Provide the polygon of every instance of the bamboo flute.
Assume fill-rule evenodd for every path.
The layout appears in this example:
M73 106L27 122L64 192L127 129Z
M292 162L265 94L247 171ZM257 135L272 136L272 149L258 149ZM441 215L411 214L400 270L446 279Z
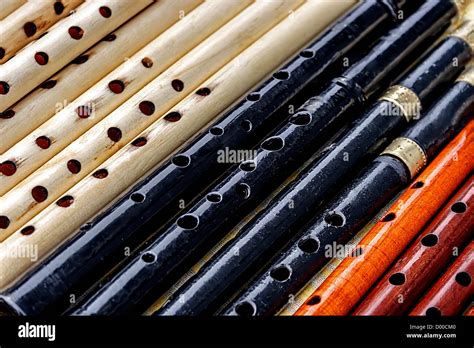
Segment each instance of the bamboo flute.
M301 124L299 115L310 113L301 111L295 114L281 132L286 138L282 141L265 141L256 158L257 166L241 165L239 170L234 171L215 187L208 189L209 197L203 198L189 209L167 228L163 234L154 240L142 251L142 255L153 255L154 262L146 263L137 255L114 279L95 294L80 313L102 313L102 310L123 313L133 310L133 303L124 303L123 308L111 308L105 304L110 300L123 302L126 293L133 291L137 298L143 298L170 277L177 277L173 272L179 273L179 267L210 240L225 232L251 209L271 190L270 185L274 184L279 175L290 167L285 159L302 156L297 150L308 150L317 136L321 136L327 124L359 101L363 103L361 95L374 93L374 89L381 88L373 82L386 79L395 71L394 66L398 63L417 46L406 46L407 38L411 34L432 36L445 26L439 23L447 24L456 11L452 3L439 3L434 11L425 6L395 29L363 59L346 72L345 78L338 79L318 98L312 98L309 102L316 103L309 110L314 119L304 123L305 127ZM420 19L426 17L438 24L421 21L426 27L420 28ZM270 163L263 172L259 166L264 161ZM248 177L259 184L250 187ZM430 34L423 32L427 27L433 30ZM282 162L276 162L275 158L281 158ZM358 84L349 83L357 79ZM379 52L380 47L384 47L383 52ZM362 86L360 91L355 85ZM362 67L370 67L367 71ZM207 311L213 310L208 306ZM390 60L383 55L390 56ZM216 196L221 198L216 201ZM253 176L257 172L261 174Z
M158 200L166 202L168 198L167 192L173 185L163 185L147 180L147 186L139 188L146 195L146 199L139 204L129 198L135 189L124 196L120 207L112 209L113 214L130 220L125 221L119 220L112 230L99 221L96 225L87 224L87 235L81 234L63 246L46 260L44 265L35 270L42 275L28 277L25 283L21 284L16 292L23 293L22 298L25 303L16 303L23 313L37 313L43 311L48 305L52 307L63 299L67 293L74 292L74 287L99 266L114 252L123 246L123 241L135 231L130 224L133 216L127 213L133 209L140 218L132 222L139 224L147 218L140 208L147 204L152 209L158 204L152 200L154 194ZM271 101L278 100L282 104L281 98L289 98L285 93L297 93L286 89L288 85L296 88L300 79L305 79L306 84L311 78L304 75L310 72L312 76L318 75L340 56L349 49L343 46L350 43L345 39L341 41L339 37L344 37L346 33L353 31L347 27L348 20L342 20L324 34L321 39L314 42L310 47L316 53L312 59L305 57L307 50L282 70L287 71L290 75L288 79L284 80L275 76L264 83L262 87L257 89L263 97L257 101L244 100L240 103L219 123L222 127L229 122L229 127L225 127L223 136L210 133L213 140L218 141L232 133L238 134L242 128L245 135L251 133L263 127L259 123L260 115L256 110L267 111L273 111ZM295 51L305 44L304 40L309 40L347 8L352 4L349 2L337 2L341 5L337 8L332 3L331 12L326 11L325 23L321 21L315 26L312 19L302 15L299 11L295 12L295 16L304 16L300 20L307 25L304 36L298 36L305 26L298 26L294 29L275 28L276 33L269 33L271 38L287 39L291 42L298 38L289 49ZM388 16L386 8L376 3L364 3L346 18L355 21L362 37L372 30L365 21L370 18L381 24ZM98 190L111 190L99 182L94 183L94 179L87 178L83 185L80 184L69 193L75 196L76 191L85 197L84 203L86 207L90 206L86 195L92 194ZM258 68L261 73L256 77L255 81L274 69L285 60L282 50L271 54L276 60L264 69ZM105 163L100 170L104 173L104 169L123 171L122 167L126 168L129 159L123 163L118 163L125 158L123 151L116 154L117 160L111 159L112 169ZM276 51L269 39L255 47L247 53L247 59L251 59L252 55L259 51L267 50ZM98 205L88 209L81 209L82 216L75 217L76 226L87 219L102 206ZM252 131L244 130L241 125L242 121L251 116ZM155 137L148 137L148 142L146 146L156 152L157 145ZM158 163L161 157L155 159L155 155L149 154L153 160L140 172L144 174L153 162ZM52 267L60 273L53 275L48 271L51 267L46 264L58 263L62 265ZM35 301L35 306L24 305L31 299L41 297L42 301ZM316 7L308 12L311 17L324 9ZM171 167L173 171L177 169L186 169L171 163L166 167ZM41 291L47 281L49 290L47 295ZM206 97L212 100L215 90L211 90L211 94ZM125 185L130 182L123 179L119 181ZM286 26L292 27L294 23L287 21ZM137 151L137 156L149 156ZM197 112L195 116L183 114L190 118L199 116ZM121 191L113 191L109 198ZM91 250L100 250L100 254L91 252ZM215 81L208 81L212 84L219 86ZM81 259L80 265L76 262L77 258ZM239 93L246 91L243 86ZM128 212L121 216L120 211ZM204 119L202 125L206 123L208 119ZM140 173L134 177L139 179ZM83 204L76 200L75 204ZM232 74L239 74L237 70ZM128 225L126 229L121 227Z
M7 17L13 12L27 2L27 0L4 0L2 1L2 5L0 8L0 21Z
M9 162L18 163L15 174L1 177L2 186L0 194L4 194L53 157L92 127L98 123L123 103L167 69L171 69L162 79L168 78L172 75L181 74L192 66L188 59L184 64L169 68L197 45L207 38L241 11L250 4L250 0L243 1L212 1L204 3L200 8L188 15L177 24L147 45L102 79L62 110L25 137L0 157L0 162ZM169 98L166 105L170 105L187 91L178 94L173 90L176 99ZM88 117L78 115L78 111L85 113L90 106L93 113ZM172 8L176 9L185 2L191 2L182 0L173 2ZM162 17L156 13L164 12L158 8L151 14L155 17L155 21ZM38 145L39 140L47 141L47 147ZM71 120L80 118L79 122L71 122Z
M399 197L386 214L367 234L356 247L363 250L362 255L354 258L346 258L294 315L347 315L357 304L402 252L410 242L431 219L457 188L473 170L474 132L474 121L471 121L417 178L415 183Z
M273 315L286 304L288 299L299 291L324 264L343 253L356 258L363 250L354 248L344 248L351 237L356 233L412 179L453 135L460 131L474 111L474 69L467 74L451 87L448 91L422 118L395 140L368 166L351 182L338 193L297 237L265 268L264 272L248 285L246 290L222 312L228 315ZM405 96L396 100L398 105L402 105L404 110L410 110L412 106ZM383 117L396 115L401 110L393 111L387 110Z
M0 64L5 62L30 42L38 38L57 22L68 15L74 9L81 4L84 0L62 0L60 3L55 0L43 0L39 1L29 1L18 9L10 16L3 20L0 27Z
M436 279L449 262L454 259L473 236L474 226L474 216L472 209L474 202L474 183L471 177L465 184L445 206L418 238L368 295L352 314L355 315L399 315L404 314L415 305L423 293Z
M6 111L0 114L0 134L2 134L2 140L0 144L0 164L5 152L56 113L60 111L111 71L124 62L124 59L131 56L171 26L174 30L183 25L173 26L180 18L181 11L188 13L201 3L201 0L162 0L151 5L141 13L123 25L114 32L106 37L90 49L76 58L73 62L51 77L19 102ZM38 141L43 147L47 147L51 139L42 137ZM33 146L38 146L36 138ZM136 36L142 40L135 40ZM158 67L161 63L155 63Z
M432 316L448 316L459 315L468 304L474 293L474 284L472 280L474 276L474 242L472 240L462 253L424 296L415 308L410 313L411 316L419 316L423 315Z
M209 77L259 38L285 17L289 16L289 11L301 5L302 0L259 1L246 9L174 64L149 84L95 125L13 189L0 198L0 214L9 220L8 226L0 226L0 241L12 234L14 230L30 219L52 202L59 198L61 194L78 182L104 161L162 116ZM100 114L101 100L94 99L92 106L80 106L76 111L76 123L93 123L96 115ZM166 123L175 121L175 111L164 117ZM175 139L184 141L179 137Z
M153 0L138 0L134 1L122 0L116 0L112 2L105 0L96 0L82 4L71 16L65 18L52 27L47 34L26 47L13 58L0 66L0 112L3 112L49 77L63 67L80 54L147 6L151 4Z
M471 56L471 48L464 40L457 38L452 40L446 38L438 45L407 75L398 84L391 87L381 99L351 125L350 129L328 153L304 171L279 195L273 200L268 209L259 214L242 229L240 236L223 250L175 295L172 300L159 311L156 315L196 315L209 313L223 305L228 294L247 281L250 274L273 256L283 245L289 241L308 220L311 212L318 208L335 186L348 179L349 174L383 145L384 139L391 140L412 118L416 118L421 106L427 104L435 90L443 82L449 81L458 74L461 69L453 66L452 59L459 60L461 67L468 62ZM441 3L425 3L416 13L409 17L396 29L390 32L400 40L405 36L401 33L406 26L422 30L420 25L425 22L428 27L435 23L428 24L424 21L436 21L435 13L440 10ZM242 183L247 184L251 193L268 178L269 165L281 169L281 163L274 161L257 156L252 169L246 169L244 161L240 169L249 173ZM268 142L262 144L262 148L282 156L296 139L293 138L297 132L290 132L286 127L267 139L282 146L269 146ZM386 117L386 111L395 108L401 99L406 100L412 108L407 112L395 113L396 117ZM318 111L320 105L331 105L331 114L335 114L333 103L325 103L325 97L316 101L316 107L309 109L319 117L322 113ZM340 225L340 217L334 213L327 217L330 224L336 226ZM357 81L358 86L366 86L370 84L364 78ZM288 272L277 270L276 278L283 277ZM202 224L204 214L196 215ZM440 12L446 14L447 7ZM364 64L370 59L363 59ZM298 137L298 144L302 142ZM411 39L405 38L405 42Z
M204 126L239 97L284 62L288 57L307 43L323 28L316 26L310 31L315 14L320 13L323 2L308 2L291 16L273 29L212 77L203 83L196 91L207 86L213 92L205 97L194 93L176 107L183 114L179 122L171 122L166 119L161 120L138 137L139 142L133 141L105 163L101 165L94 174L82 181L65 195L75 198L70 209L64 209L53 204L28 223L34 224L35 232L26 238L19 238L21 233L13 235L3 243L3 247L23 244L38 243L39 252L48 252L113 199L164 158L157 158L156 149L174 148L176 139L183 142L195 132ZM15 271L9 272L12 262L5 257L0 262L2 288L32 265L27 261L15 260ZM255 55L263 51L271 51L273 55L266 55L266 59L255 60ZM141 193L129 198L138 205L144 197ZM86 257L95 257L89 250ZM337 17L337 11L327 19ZM156 136L162 132L169 137ZM280 45L282 41L287 42L285 46ZM161 151L159 156L167 155ZM60 222L68 220L67 225ZM324 26L330 23L320 23ZM130 170L132 165L134 170Z

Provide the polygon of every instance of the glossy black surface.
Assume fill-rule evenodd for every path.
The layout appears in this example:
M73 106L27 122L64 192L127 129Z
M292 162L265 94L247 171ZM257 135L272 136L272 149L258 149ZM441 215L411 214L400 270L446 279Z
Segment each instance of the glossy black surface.
M82 227L83 231L67 242L41 265L7 293L8 301L24 314L36 314L49 310L56 311L69 306L69 294L84 291L78 286L101 276L97 269L106 264L113 263L115 259L112 255L122 250L129 238L144 228L151 229L179 211L179 200L187 202L225 171L231 164L218 163L216 154L222 149L251 149L260 138L286 116L289 104L296 104L295 97L304 87L327 70L329 66L346 54L352 47L378 30L397 17L397 7L406 1L364 1L331 27L282 69L282 73L276 74L251 94L260 96L257 101L244 100L210 127L208 132L202 133L178 154L190 157L190 163L185 167L180 167L171 162L153 172L92 222ZM137 204L129 198L135 191L147 196L144 202Z
M241 315L250 314L260 316L273 315L285 305L320 269L328 261L328 257L336 257L333 243L342 246L385 205L410 181L408 169L398 158L382 155L377 158L360 176L342 190L309 225L310 227L304 229L298 235L271 264L264 272L248 285L247 289L221 312L226 315ZM418 143L426 153L428 161L434 158L437 152L457 133L462 129L466 122L473 117L474 107L474 87L462 81L455 83L440 100L417 122L401 135ZM365 250L355 249L348 256L358 258ZM335 226L333 222L339 222L342 226Z
M75 313L80 314L123 314L135 311L173 274L178 274L185 263L197 255L195 251L205 245L209 246L217 235L221 235L261 201L286 175L294 161L314 150L315 143L345 110L363 102L379 86L370 82L374 78L381 84L391 79L405 57L417 47L423 39L431 38L445 27L455 12L451 2L429 2L394 30L377 45L367 57L351 67L343 77L337 79L319 96L311 99L272 137L263 142L255 160L256 168L245 162L211 192L219 194L222 198L217 204L204 199L197 203L160 237L143 251L141 255L153 255L154 261L148 264L138 257L130 263L111 281L107 283L86 301ZM311 189L319 190L318 195L302 191L291 199L299 199L295 209L286 209L275 203L278 208L285 210L281 215L270 208L265 216L279 219L266 219L265 231L273 231L251 238L246 228L236 245L228 247L217 259L220 267L215 273L212 261L206 269L213 268L211 272L206 274L206 284L199 284L193 289L184 292L186 300L184 305L175 299L163 314L187 314L208 313L214 309L237 280L255 263L270 249L296 232L295 226L291 226L291 222L300 223L300 218L313 209L338 181L352 168L358 165L363 156L370 153L378 139L371 139L371 132L393 132L405 122L395 117L375 118L387 106L380 102L366 117L373 122L361 120L360 131L367 129L369 135L357 136L351 139L360 143L341 144L337 151L332 151L320 161L321 167L327 169L320 174L318 180L331 178L327 185L311 184ZM464 55L456 51L440 55L465 61ZM357 148L356 154L351 154L348 161L342 161L343 152ZM442 79L452 77L443 69L438 69ZM234 259L234 246L239 250L239 256ZM259 230L262 226L257 222L253 231ZM359 64L370 69L370 71L361 70ZM309 123L303 122L309 113ZM290 198L285 197L285 207ZM439 56L433 62L438 63Z

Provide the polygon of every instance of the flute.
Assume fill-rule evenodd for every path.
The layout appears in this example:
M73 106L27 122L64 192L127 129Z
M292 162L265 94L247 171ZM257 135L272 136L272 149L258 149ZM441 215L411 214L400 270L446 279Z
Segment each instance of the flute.
M474 214L472 214L472 206L474 202L474 187L472 177L451 199L418 238L368 295L352 314L355 315L402 315L415 304L423 293L436 279L453 257L458 255L468 241L473 238L474 222Z
M9 220L8 227L0 226L0 240L4 240L22 225L51 203L60 198L62 194L153 123L162 117L168 122L176 122L176 113L172 108L203 82L254 42L277 23L290 15L289 11L301 6L302 0L259 1L246 9L171 66L110 114L96 124L0 199L0 214ZM95 96L92 101L75 109L75 123L71 125L70 130L80 129L79 123L93 124L95 117L99 117L103 101ZM104 85L103 91L112 95L109 85Z
M474 132L474 121L470 121L466 127L448 145L418 177L414 184L400 196L390 208L385 216L378 222L374 226L358 244L357 248L363 250L362 255L346 258L300 308L294 315L347 315L391 265L404 250L410 242L445 203L451 195L473 170Z
M229 2L213 1L205 3L162 35L155 39L102 79L95 85L19 142L0 157L0 161L18 163L15 174L3 178L0 194L4 194L53 157L92 127L98 123L150 82L166 70L184 56L193 48L219 29L250 4L250 0ZM181 73L183 79L186 77L182 70L191 69L189 65L181 65L181 72L176 68L167 75ZM156 21L163 15L156 16L157 12L163 13L163 6L159 6L153 13ZM47 142L48 146L38 146L39 140ZM82 122L72 122L69 120L79 118ZM182 4L182 0L174 3L173 7ZM84 114L91 108L91 115ZM253 12L254 16L258 16L258 12ZM142 63L146 60L147 67ZM248 23L241 23L243 27ZM167 102L172 103L172 98Z
M406 186L437 152L452 136L460 131L474 111L474 69L471 69L453 85L445 95L414 125L393 141L360 175L341 190L312 221L309 226L304 228L290 244L279 252L279 256L272 261L268 267L247 286L243 294L239 295L222 313L228 315L251 315L265 316L274 314L286 304L311 278L326 262L342 253L347 257L357 257L363 250L349 247L345 245L354 234L358 231L405 186ZM401 94L395 96L394 102L405 110L405 116L409 116L406 111L414 105ZM384 117L393 117L389 109Z
M27 2L27 0L3 0L2 5L0 8L0 21L1 21L12 13L17 9Z
M91 2L87 2L77 8L76 12L56 24L46 35L27 46L12 59L0 66L0 112L4 111L23 97L51 75L63 67L82 52L97 42L106 35L152 3L152 0L142 0L132 1L124 0L118 1L96 0Z
M462 39L456 38L444 40L413 70L394 86L360 118L353 123L349 132L324 156L303 172L279 195L273 200L268 209L259 214L242 229L240 236L223 250L191 280L176 293L173 299L158 312L159 315L193 315L209 313L219 308L230 292L247 280L250 273L275 254L279 247L291 239L307 220L311 211L318 208L332 188L348 177L350 172L382 145L384 139L391 139L405 125L418 115L421 106L426 104L439 83L451 80L459 71L459 67L452 67L452 59L459 60L462 66L469 61L472 51L468 43ZM251 180L247 177L244 181L252 190L268 178L261 173L269 170L269 163L275 167L275 162L261 160L257 157L254 168L250 172L252 179L259 174L259 180ZM287 131L275 134L270 140L279 140L285 145L276 150L281 155L285 153L284 149L290 146L293 134ZM325 217L327 223L337 228L343 224L343 217L334 212ZM276 269L275 278L284 280L289 273L287 268ZM404 24L430 8L426 2L419 11L406 20ZM403 112L398 108L402 99L410 108L403 107ZM388 111L397 117L386 117ZM240 168L246 170L244 161ZM422 20L417 20L418 27Z
M390 19L390 11L379 2L364 2L359 5L309 46L280 71L288 74L283 80L278 72L252 93L261 96L258 101L243 100L219 121L210 127L210 132L203 133L193 144L180 153L189 154L191 161L188 167L179 167L172 163L167 164L152 174L135 187L104 214L89 225L85 244L79 236L62 246L60 254L67 253L67 257L57 256L46 259L44 264L61 262L61 266L53 267L61 272L53 276L42 267L37 270L45 277L41 282L35 280L35 285L22 283L21 288L28 288L28 297L39 298L36 292L44 288L44 283L48 281L48 298L40 301L41 306L27 307L22 308L22 313L41 310L45 305L51 306L67 292L71 293L78 283L83 283L85 277L121 248L130 235L136 234L141 225L148 221L152 215L163 215L163 211L174 202L170 197L182 197L185 189L192 190L212 174L222 170L214 155L224 148L241 148L244 144L248 144L272 126L267 123L274 123L273 118L281 118L283 113L278 113L285 103L311 81L315 79L333 63L361 40ZM137 190L146 193L146 200L139 204L129 199L130 195ZM349 6L350 2L342 3L340 8L331 7L335 14ZM91 256L90 250L101 250L100 254ZM241 126L248 120L252 126L248 129ZM223 134L215 134L218 129L223 129ZM88 258L87 268L85 262L86 254ZM178 180L181 185L173 185ZM81 262L75 261L78 256ZM352 27L348 23L357 24ZM39 279L33 275L31 279ZM24 293L21 298L27 298Z
M22 6L10 16L2 21L0 36L0 64L6 61L22 48L32 41L38 38L57 22L68 15L74 9L81 4L84 0L63 0L60 3L55 0L44 0L40 1L31 1Z
M182 26L181 22L188 22L187 16L174 25L179 20L182 10L186 13L191 11L202 1L198 0L163 0L153 4L112 33L108 35L96 45L76 58L66 67L43 83L24 98L0 115L0 131L2 138L0 145L0 164L7 156L3 153L29 134L76 98L87 90L122 63L126 59L141 49L147 43L153 40L167 29L173 26L173 32ZM51 139L42 134L31 140L33 146L37 146L44 151L51 143ZM129 40L138 36L141 40ZM170 54L177 53L173 50L169 49ZM154 64L160 66L160 60ZM145 51L142 59L147 57ZM63 102L58 104L58 100ZM32 113L35 117L31 117Z
M5 241L2 247L11 242L12 247L16 244L25 246L31 243L37 244L39 253L47 253L72 232L135 181L139 179L168 154L163 150L175 146L177 140L184 141L195 132L204 126L239 97L284 62L288 57L306 44L324 27L342 12L346 4L333 11L328 11L327 2L311 1L297 10L287 19L277 26L213 76L206 81L189 97L176 107L183 113L179 122L171 122L166 119L160 120L106 162L91 175L67 192L66 196L73 198L71 209L65 209L52 205L28 223L35 228L34 233L24 236L16 234ZM31 266L30 260L18 259L13 263L0 252L0 273L2 288ZM88 248L81 263L87 265L87 260L100 257L97 253L107 253L107 248L93 249ZM144 193L138 193L130 195L130 200L139 205L145 198ZM102 244L105 248L118 242L113 236L102 234L107 240ZM331 15L314 25L314 16L322 11ZM34 312L36 305L41 309L41 302L33 294L33 307L25 306ZM80 231L83 235L82 242L87 243L88 235L86 223ZM55 289L67 286L69 277L64 275L65 283L55 282ZM210 88L211 94L205 95L195 94L203 88ZM261 60L254 58L262 52L272 52L272 55L264 55ZM50 297L49 291L36 295ZM169 136L160 136L161 131ZM45 289L40 285L37 290ZM67 225L61 222L68 220ZM332 2L330 9L334 9Z
M432 316L451 316L460 314L472 298L474 291L474 284L472 280L474 276L474 242L471 241L461 254L448 269L424 296L415 308L410 313L411 316L419 316L423 315Z
M395 29L374 48L369 55L351 68L344 75L346 79L338 79L318 98L310 99L312 122L304 128L300 122L300 116L310 114L306 112L297 112L279 134L285 134L285 140L273 141L275 137L265 140L256 158L256 167L244 162L239 169L232 173L215 187L210 189L207 196L201 200L183 214L146 248L141 251L141 255L153 255L154 262L144 263L140 255L126 265L116 277L95 294L83 307L80 314L109 312L122 313L137 310L134 303L122 301L126 293L134 292L138 302L140 298L146 299L154 289L179 276L180 269L192 259L198 257L196 253L212 240L219 237L237 220L241 218L258 203L259 199L271 190L271 185L276 183L292 165L285 160L289 158L301 158L303 154L314 146L313 142L326 130L325 126L355 104L363 101L362 94L370 95L378 87L373 81L386 79L394 72L395 66L419 44L421 40L412 45L405 45L410 41L409 37L415 32L423 37L429 36L424 30L437 32L455 11L452 3L425 4L417 13L404 20L399 28ZM112 309L102 304L112 299L122 304ZM262 161L275 160L271 164L261 168ZM259 184L251 187L248 177ZM282 158L283 163L276 162L275 158ZM429 22L424 21L425 16L430 18ZM421 29L420 22L424 24Z

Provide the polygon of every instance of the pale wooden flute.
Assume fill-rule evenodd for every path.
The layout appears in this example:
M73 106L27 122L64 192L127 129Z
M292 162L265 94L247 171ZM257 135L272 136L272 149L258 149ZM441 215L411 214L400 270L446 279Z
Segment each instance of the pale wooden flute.
M177 62L111 114L93 127L22 182L0 198L0 215L3 221L9 220L8 226L0 225L0 241L4 239L23 223L35 215L100 164L160 117L170 108L182 99L202 82L250 45L302 3L302 0L273 0L271 1L260 1L249 7ZM102 106L101 95L96 95L89 103L76 109L75 123L70 121L63 125L71 133L83 123L95 124L94 118ZM65 131L55 143L59 143L69 135ZM5 187L4 180L7 176L2 176L2 187ZM104 91L110 93L109 88L104 86ZM20 164L24 159L19 159Z
M183 13L187 14L200 4L204 0L162 0L151 5L139 14L75 60L69 65L40 86L0 116L0 134L2 134L2 140L0 144L0 163L4 162L2 154L11 147L33 131L57 112L66 107L70 102L83 93L110 72L139 50L146 44L150 42L178 21L180 22L171 32L177 32L181 22L189 22L186 15L183 20L179 20ZM50 140L40 136L32 140L31 146L35 146L40 150L48 146ZM164 54L177 54L177 49L185 51L187 47L164 50L161 59ZM162 62L158 61L155 66L158 67L162 66ZM138 36L142 40L134 40ZM4 193L0 188L0 195ZM192 36L200 33L191 33Z
M21 163L14 175L0 177L1 184L0 195L5 193L63 149L106 116L194 47L231 19L245 7L250 4L251 0L237 1L217 1L213 0L205 3L161 36L153 41L83 94L64 109L19 142L12 148L0 157L0 163L16 160ZM84 106L90 105L96 101L95 110L92 116L77 122L69 121L78 117L77 110ZM47 147L38 145L39 140L46 141Z
M85 0L62 0L60 3L55 0L42 0L40 1L30 1L23 5L10 16L3 20L0 29L0 63L4 63L18 51L32 41L38 38L57 22L68 15L72 10L81 4Z
M38 245L38 259L44 258L60 243L66 239L85 222L156 165L169 156L171 152L183 143L242 95L273 71L352 5L352 1L323 2L311 0L299 8L290 16L207 80L195 88L194 92L170 111L175 117L166 117L158 120L94 171L92 175L85 178L62 196L58 201L59 205L54 202L20 229L23 233L15 233L0 245L0 289L4 287L33 265L29 259L8 259L8 250L19 248L25 245ZM324 18L316 23L313 19L321 13L325 14ZM161 91L153 85L150 95Z
M4 111L54 73L63 67L74 58L150 4L153 0L117 0L113 1L101 0L94 0L83 4L70 16L57 23L49 30L48 34L27 46L13 58L0 66L0 112Z
M1 21L23 5L24 4L25 4L27 0L2 0L2 6L0 6L0 21Z

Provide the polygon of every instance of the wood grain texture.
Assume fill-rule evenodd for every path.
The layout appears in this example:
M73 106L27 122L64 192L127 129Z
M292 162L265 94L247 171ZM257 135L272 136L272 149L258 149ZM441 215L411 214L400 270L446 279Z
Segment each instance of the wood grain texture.
M60 5L54 5L58 2L55 0L44 0L40 1L30 1L23 5L10 16L3 20L0 27L0 64L6 61L22 48L32 41L38 38L57 22L68 15L75 8L81 4L84 0L62 0ZM3 59L1 56L3 53Z
M410 247L357 308L352 314L357 315L402 315L415 305L422 294L436 279L453 257L458 255L468 241L472 239L474 227L474 215L472 209L474 205L474 182L472 177L464 186L448 203Z
M250 4L250 0L234 2L211 1L204 4L198 9L187 16L131 57L71 103L62 110L16 144L0 158L0 162L11 161L19 163L16 173L11 176L0 177L1 184L0 195L5 193L67 146L123 103L189 51L231 19L245 7ZM162 2L157 4L167 4L155 9L150 15L150 22L159 20L164 23L168 22L162 18L177 18L170 13L189 7L190 1L182 0ZM88 105L93 105L94 112L90 117L81 119L76 122L70 121L78 118L77 109ZM39 147L36 140L43 137L53 140L47 149ZM101 74L89 70L88 75ZM132 38L135 33L127 33ZM147 66L142 64L145 58ZM192 69L188 65L185 69Z
M363 254L356 258L345 259L294 315L347 315L365 295L376 281L381 277L411 241L470 173L473 169L474 163L474 121L471 121L463 130L437 157L418 177L415 184L401 195L388 212L368 233L357 246L363 249ZM419 183L423 183L423 187L419 187Z
M81 55L61 71L54 75L7 111L4 118L0 117L0 131L2 138L0 145L0 162L3 162L3 153L9 149L56 113L68 106L70 102L79 96L148 43L153 40L176 22L187 22L186 18L180 21L180 11L187 13L193 10L203 0L162 0L151 5L112 34L108 35L96 45ZM29 146L36 146L36 138L33 138ZM7 118L8 114L14 112L13 116ZM182 25L178 24L172 32ZM134 40L138 36L143 40ZM0 194L5 193L0 188ZM158 68L161 63L157 63Z
M247 91L275 69L354 3L345 1L338 2L339 6L329 5L323 2L309 2L297 10L293 14L207 80L202 82L195 91L203 87L210 88L211 92L209 96L201 96L193 93L173 109L180 111L182 116L179 122L170 122L165 119L158 120L136 138L146 138L146 145L139 147L134 145L133 141L96 169L106 169L108 176L103 179L98 179L92 175L81 181L64 195L74 197L74 202L69 209L63 209L53 204L27 223L35 227L35 232L25 238L19 233L14 234L0 246L0 251L37 242L41 259L51 251L54 247L67 238L85 222L156 165L165 159L174 150ZM0 288L4 287L32 265L27 259L13 260L1 256L7 253L0 252ZM323 11L326 13L325 19L314 26L314 16ZM262 51L273 53L261 55Z
M0 21L7 17L17 9L27 2L27 0L2 0L2 3L0 7Z
M0 215L7 216L10 222L6 229L0 231L0 240L4 239L18 227L59 197L65 191L79 181L98 165L117 151L182 99L202 82L250 45L282 19L288 15L289 11L301 5L302 0L279 0L267 2L265 1L256 3L245 10L174 64L112 113L95 125L93 121L97 114L104 117L99 111L103 107L104 93L112 94L107 84L102 85L103 93L94 95L87 105L76 107L74 122L69 121L62 133L61 141L55 138L57 144L66 145L64 139L70 136L64 130L71 131L82 128L81 123L88 123L93 127L69 145L20 184L0 198ZM33 190L40 187L41 192L40 197L35 197ZM7 176L2 178L2 187L6 187ZM20 168L24 159L16 158Z
M472 240L462 253L424 296L419 303L410 314L412 316L421 316L425 315L430 316L451 316L461 314L464 309L471 299L474 292L474 285L473 281L474 273L474 243Z
M66 65L73 59L143 9L152 3L152 0L138 0L134 1L122 0L109 1L105 0L93 0L78 7L75 13L59 22L49 30L48 34L37 40L26 47L13 58L0 66L0 84L9 84L7 88L3 87L4 94L0 94L0 112L4 111L11 106L50 76ZM77 26L83 33L80 39L73 39L68 30ZM101 7L104 15L100 12Z

